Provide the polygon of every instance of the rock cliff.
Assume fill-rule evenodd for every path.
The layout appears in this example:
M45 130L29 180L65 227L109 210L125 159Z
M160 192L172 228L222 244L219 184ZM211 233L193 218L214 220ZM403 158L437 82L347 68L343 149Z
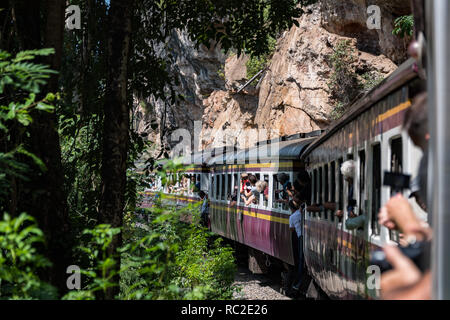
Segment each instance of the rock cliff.
M151 133L150 137L158 142L162 126L166 126L170 131L179 128L187 129L194 139L194 122L197 121L200 132L195 135L199 148L215 147L236 143L240 148L249 146L266 137L257 135L258 130L269 138L301 132L307 132L326 127L330 121L335 102L331 97L328 83L333 70L330 63L330 58L337 44L346 39L355 53L355 62L352 67L358 76L369 75L375 77L384 78L396 69L398 65L406 59L406 51L409 40L392 35L395 18L401 15L410 14L409 0L380 1L352 0L345 1L331 0L322 0L307 8L306 12L299 20L299 27L293 26L279 37L268 67L256 88L253 84L237 94L237 89L247 81L246 63L249 57L232 55L225 57L219 48L196 50L190 40L181 32L175 32L170 48L178 57L173 70L179 74L181 85L176 90L187 97L187 101L179 105L166 106L161 102L154 102L153 121L158 122L159 128ZM367 22L369 15L367 8L371 5L378 5L381 11L381 20L380 29L368 29Z

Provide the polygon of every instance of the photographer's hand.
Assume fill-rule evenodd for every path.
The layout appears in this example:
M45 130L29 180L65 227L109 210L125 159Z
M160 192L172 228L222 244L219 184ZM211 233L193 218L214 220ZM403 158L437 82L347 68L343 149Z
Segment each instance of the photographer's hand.
M380 217L382 223L388 227L394 226L406 234L404 235L415 234L417 230L421 229L421 225L419 220L414 213L411 206L407 200L401 194L397 194L388 201L385 206L386 211L382 208L380 211L381 216Z
M393 270L383 273L381 277L381 297L386 300L427 300L431 299L431 284L432 286L431 272L429 271L422 275L413 262L402 254L398 248L394 247L385 247L385 252L388 260L394 268Z
M392 295L399 290L413 285L419 282L422 275L420 271L416 266L413 261L401 253L401 252L397 247L387 246L383 249L385 253L387 261L392 265L393 269L389 271L384 272L381 277L381 295L383 299L392 299Z
M396 225L393 221L389 219L389 215L386 207L385 206L381 208L378 215L378 222L379 224L384 226L391 230L396 229Z

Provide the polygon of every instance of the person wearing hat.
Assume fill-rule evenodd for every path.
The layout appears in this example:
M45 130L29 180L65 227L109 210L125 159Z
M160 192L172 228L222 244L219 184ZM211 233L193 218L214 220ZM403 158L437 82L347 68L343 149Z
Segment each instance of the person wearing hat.
M349 160L347 161L346 161L342 164L340 169L344 179L348 184L348 202L347 207L348 217L352 218L356 217L355 213L354 212L354 208L356 205L356 201L353 197L353 189L354 191L353 184L355 167L355 163L353 160ZM343 210L338 210L336 214L337 218L342 218L344 214Z

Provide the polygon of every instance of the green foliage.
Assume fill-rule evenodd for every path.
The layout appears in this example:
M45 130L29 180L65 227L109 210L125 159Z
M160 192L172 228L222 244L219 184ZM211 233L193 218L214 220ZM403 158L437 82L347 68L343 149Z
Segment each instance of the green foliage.
M337 102L330 115L330 117L332 120L336 120L342 117L345 112L345 105L341 102Z
M56 290L49 285L41 281L37 276L37 272L52 265L48 260L38 253L37 248L39 244L44 243L44 236L32 217L23 213L16 218L11 218L6 212L0 222L0 299L49 299L56 298Z
M211 242L212 236L200 225L199 208L200 202L186 206L179 206L165 198L163 194L158 194L154 197L152 209L140 209L136 212L128 215L125 220L124 239L125 247L121 250L122 256L121 290L120 299L230 299L234 289L232 285L236 268L231 248L225 246L218 240ZM169 161L164 166L158 173L164 184L169 182L166 172L175 172L182 173L182 163ZM185 223L187 218L193 223Z
M369 72L365 73L361 76L362 80L362 84L363 90L367 92L370 91L378 85L384 80L383 76L375 72Z
M233 253L232 249L228 247L223 247L222 240L218 237L210 247L208 244L208 237L204 231L198 230L188 238L186 247L181 252L177 254L176 262L179 267L176 271L175 280L179 287L196 289L186 293L185 297L188 299L231 299L233 292L232 284L234 280L234 275L236 271L236 266L234 262Z
M333 53L330 57L329 62L332 69L332 73L327 84L331 94L331 98L335 105L333 110L330 115L331 119L336 120L340 118L345 112L350 103L361 94L371 90L384 80L384 77L376 72L367 72L361 75L358 74L355 66L358 59L355 51L351 46L349 40L341 40L336 46Z
M350 45L350 40L341 40L336 46L333 53L330 57L329 62L333 71L327 84L328 84L332 99L337 103L335 109L330 116L334 119L339 118L345 111L344 106L346 106L359 94L360 86L354 67L354 63L358 60L354 50Z
M222 65L217 72L218 76L222 79L224 80L226 79L225 74L224 67L226 66Z
M68 300L91 300L95 299L95 295L99 292L105 293L107 289L118 285L116 281L117 272L114 271L117 264L118 253L115 252L111 253L109 248L114 236L120 233L120 228L113 228L109 225L101 224L91 229L85 229L83 233L82 243L79 247L80 251L85 254L89 262L89 267L80 270L81 274L86 277L85 284L82 290L78 291L72 291L62 298Z
M302 8L307 5L316 2L316 0L259 0L241 1L235 0L225 1L198 0L194 1L162 1L155 3L151 9L154 17L164 16L164 12L167 18L164 30L171 30L183 25L196 43L209 46L211 38L221 43L221 47L226 51L234 47L239 56L243 51L253 56L261 56L269 51L268 35L276 38L279 32L289 28L294 24L298 24L296 18L300 17L303 12Z
M180 207L165 198L163 194L159 194L153 199L154 205L149 209L138 209L128 212L124 219L123 237L125 245L112 254L108 249L113 237L121 231L104 224L93 228L84 230L79 249L79 258L85 262L81 272L83 279L83 290L69 292L64 298L68 300L91 300L96 298L99 292L104 292L108 287L120 285L120 294L117 298L126 300L135 299L230 299L235 289L232 285L236 269L232 249L222 243L220 239L212 240L212 235L199 224L199 208L200 202ZM183 165L178 161L168 161L158 172L164 183L169 183L167 172L182 172ZM113 270L121 254L121 265L118 273L108 275L108 270ZM120 275L120 283L117 283L116 275ZM187 218L193 223L185 223Z
M37 97L41 86L46 84L46 79L54 72L44 65L29 62L37 56L46 56L53 53L54 49L44 49L40 50L32 50L20 52L14 57L4 51L0 51L0 132L5 146L0 153L0 195L4 200L10 193L11 179L17 179L26 180L27 178L25 174L30 167L23 161L17 160L20 155L28 157L35 163L40 170L46 170L44 163L32 153L28 151L20 144L10 142L16 141L18 133L25 133L32 120L30 113L34 110L48 112L52 112L55 108L50 104L60 97L50 93L46 95L44 99L38 100ZM14 128L13 132L10 128Z
M412 15L404 15L406 16L401 16L394 20L394 28L392 32L393 35L397 35L403 38L403 37L407 36L411 36L413 35L414 27L414 16Z
M46 84L46 80L56 71L51 70L45 65L32 63L27 61L34 60L36 56L47 56L54 53L54 49L42 49L38 50L32 50L19 52L13 59L10 54L4 51L0 51L0 94L4 93L5 86L9 85L18 91L18 89L36 94L40 92L40 87Z
M267 64L269 64L276 47L276 39L272 37L268 36L268 52L260 56L251 56L247 62L246 64L247 72L247 79L250 79L263 69L269 65Z
M19 134L26 134L32 119L30 114L33 110L52 112L54 108L49 104L60 98L55 94L47 94L44 99L37 99L41 86L45 85L50 74L55 73L46 66L29 62L37 56L46 56L53 53L54 49L44 49L19 52L14 58L4 51L0 51L0 121L0 137L2 138L3 152L0 152L0 195L3 212L10 199L12 182L16 179L26 180L29 167L24 161L23 157L29 158L42 171L47 170L41 159L25 149L22 144L16 142ZM37 251L44 245L44 234L38 227L34 218L24 213L15 218L5 212L0 223L0 298L7 299L53 299L57 297L56 289L39 279L38 274L52 265L49 261Z
M14 57L4 52L0 53L0 136L3 147L0 156L0 182L3 210L14 201L8 201L17 179L26 179L29 162L34 162L40 170L46 170L43 162L22 147L22 138L29 136L28 128L33 119L29 113L33 110L53 112L52 103L57 100L58 131L60 138L65 191L68 195L68 205L73 235L79 237L81 247L74 255L74 261L78 261L87 279L82 291L66 294L65 299L92 299L111 285L117 285L116 280L103 277L103 271L113 266L119 253L104 252L102 243L108 243L111 230L107 225L99 226L97 221L101 191L100 175L103 144L103 111L106 93L108 69L107 56L110 13L106 1L71 0L70 4L80 5L83 17L81 32L66 32L64 39L60 82L62 95L42 95L41 88L54 72L44 65L31 63L35 56L45 56L53 53L52 49L22 52ZM197 45L209 45L211 40L217 40L225 51L235 47L237 55L245 52L253 57L265 57L251 62L249 76L260 65L266 64L272 50L270 40L276 38L279 32L291 26L302 12L301 6L313 2L308 0L194 1L160 1L145 0L137 1L132 24L132 44L128 66L128 105L132 108L135 96L141 100L160 99L173 104L183 99L173 87L180 82L177 73L171 70L171 64L176 58L166 49L167 55L161 55L161 48L168 48L168 38L182 25ZM204 243L197 237L191 238L197 227L178 222L181 212L195 217L198 210L193 207L182 209L159 202L148 215L151 221L143 224L152 231L150 235L134 225L136 221L133 215L139 203L139 192L148 184L135 165L149 147L144 136L134 132L130 120L125 198L127 221L123 228L126 251L121 252L124 268L120 270L122 298L173 298L228 297L227 293L217 293L217 284L207 282L213 272L197 275L194 266L190 266L186 279L176 273L183 250L194 250L185 243L190 240ZM218 269L218 261L229 261L229 251L216 251L217 247L208 243L207 262L202 270ZM7 38L17 50L22 34L16 30L12 19L5 19ZM147 159L145 170L152 169L155 163L153 159ZM229 279L220 277L217 283L227 283ZM26 165L23 158L32 158ZM178 170L177 165L168 169Z

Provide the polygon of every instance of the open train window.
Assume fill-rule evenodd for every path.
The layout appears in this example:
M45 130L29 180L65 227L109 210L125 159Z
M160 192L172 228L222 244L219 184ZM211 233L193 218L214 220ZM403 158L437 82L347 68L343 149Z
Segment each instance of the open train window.
M338 173L338 210L343 210L344 208L344 181L343 176L341 171L341 167L343 163L343 158L340 158L338 161L338 169L337 167Z
M276 209L277 209L281 207L281 203L279 202L278 202L281 198L281 192L278 191L282 189L282 186L278 180L276 172L274 175L273 173L272 186L272 207Z
M321 166L318 171L318 203L319 205L323 205L323 169ZM322 212L319 212L319 217L322 218Z
M336 202L336 163L337 162L333 161L330 166L331 170L330 175L331 173L331 181L330 186L331 186L329 202L334 203ZM335 220L335 213L332 209L330 214L331 216L331 221L334 222Z
M391 142L391 169L390 167L391 172L402 173L403 169L402 160L403 160L402 153L403 147L402 143L402 139L400 136L399 138L393 139Z
M324 167L324 188L324 194L323 198L324 202L328 202L329 198L329 172L328 170L329 168L327 163ZM324 219L327 220L328 220L328 210L324 210Z
M318 170L314 169L312 175L313 192L312 193L312 203L313 205L317 204L317 171Z
M226 200L227 200L231 197L232 191L232 176L231 174L227 174L227 187Z
M365 150L363 150L359 152L359 203L359 215L365 214L365 199L366 173L365 169L366 167L366 154Z
M225 200L226 198L225 194L226 186L226 181L225 176L227 175L223 174L221 176L221 200Z
M372 147L372 166L373 164L372 171L372 205L371 224L372 234L379 234L378 213L381 206L381 190L382 186L381 179L381 145L377 144Z
M264 180L267 184L267 191L265 189L261 195L262 199L263 199L262 203L264 207L268 207L268 198L270 194L269 181L269 175L267 174L266 173L263 177L263 182ZM265 192L267 192L267 195L266 197Z
M233 184L231 192L232 196L232 200L233 200L233 196L236 202L237 200L238 194L238 190L240 186L239 178L237 173L233 174Z
M220 175L216 175L216 178L215 199L218 200L220 199Z
M318 186L317 178L318 176L317 169L314 169L313 172L313 176L312 178L313 184L312 201L312 205L317 205L318 203L318 198L317 194ZM317 212L313 212L313 217L315 217L317 216Z
M398 138L392 139L390 144L391 152L391 157L390 162L391 160L390 171L393 172L398 173L402 173L403 171L403 155L402 157L403 147L402 139L403 138L399 137ZM391 230L389 232L390 238L392 241L399 242L399 237L398 232ZM393 196L395 192L396 191L391 189L391 196Z

